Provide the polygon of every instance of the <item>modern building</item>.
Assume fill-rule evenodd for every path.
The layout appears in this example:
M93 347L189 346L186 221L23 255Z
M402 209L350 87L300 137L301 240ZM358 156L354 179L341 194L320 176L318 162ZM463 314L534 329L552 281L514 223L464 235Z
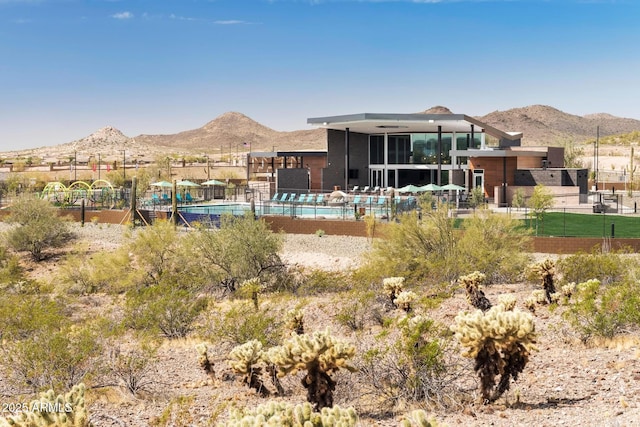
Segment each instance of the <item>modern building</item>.
M327 165L322 174L322 185L323 189L363 187L398 188L409 184L422 185L432 183L437 185L456 184L467 188L482 187L486 196L500 204L510 203L511 195L507 187L520 185L532 186L544 176L553 175L553 168L560 178L552 181L560 186L571 186L573 191L587 192L587 170L564 170L564 149L559 147L521 147L522 133L503 131L464 114L389 114L363 113L359 114L310 118L307 123L327 130Z

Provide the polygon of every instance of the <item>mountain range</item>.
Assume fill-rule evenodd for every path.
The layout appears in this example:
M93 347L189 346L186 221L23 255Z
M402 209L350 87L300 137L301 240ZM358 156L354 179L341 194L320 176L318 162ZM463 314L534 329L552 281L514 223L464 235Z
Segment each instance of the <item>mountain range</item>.
M140 135L130 138L114 127L105 127L86 137L61 145L1 153L4 158L38 156L46 160L77 155L91 156L98 152L102 153L104 159L117 158L125 149L127 157L152 158L158 155L208 155L213 156L237 152L245 152L249 149L244 143L251 144L251 151L292 150L326 150L326 138L324 129L303 130L288 132L277 131L265 126L238 112L227 112L199 128L168 135ZM537 146L544 145L557 145L567 142L581 143L595 139L598 126L600 136L624 134L640 130L640 120L618 117L604 113L581 116L569 114L549 106L534 105L525 107L493 112L475 118L504 131L523 132L523 145ZM436 114L452 113L447 107L436 106L421 112Z

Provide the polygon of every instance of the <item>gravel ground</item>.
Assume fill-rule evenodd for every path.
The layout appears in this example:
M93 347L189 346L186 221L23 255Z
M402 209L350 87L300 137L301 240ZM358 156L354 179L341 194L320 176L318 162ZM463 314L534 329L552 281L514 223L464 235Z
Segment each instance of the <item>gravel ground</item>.
M452 426L604 426L621 427L640 426L640 341L638 336L628 336L605 345L588 347L579 342L562 317L563 307L553 310L543 307L535 315L539 351L534 353L519 380L505 396L492 405L466 404L456 409L435 411L434 415L442 424ZM209 382L199 367L194 347L197 342L188 339L168 341L161 347L155 367L156 383L148 394L134 397L119 389L91 391L89 407L97 427L108 426L146 427L180 396L191 396L193 400L188 403L189 422L167 424L173 426L206 426L213 413L226 411L231 405L254 406L264 402L232 375L219 348L211 347L216 356L216 383ZM359 265L361 256L371 248L367 239L341 236L287 235L282 256L289 263L324 269L345 269ZM315 298L305 298L309 329L320 329L329 326L335 334L357 346L359 354L378 338L379 326L370 325L363 331L353 332L336 322L335 311L349 303L339 295L328 295ZM115 248L120 244L128 228L119 225L87 224L84 228L74 224L75 233L95 250ZM470 309L461 291L428 315L448 326L458 312ZM494 302L500 293L513 293L520 302L531 293L532 286L520 284L505 284L485 289L487 297ZM304 392L296 376L285 381L286 399L294 404L304 402ZM359 404L354 390L339 383L336 402L341 405ZM400 417L391 417L381 421L366 417L364 411L360 426L398 426ZM462 379L467 384L477 385L477 376L468 368ZM303 301L280 299L278 304L296 305ZM0 377L0 395L7 388ZM453 356L470 366L457 352ZM477 397L478 391L473 388L468 392ZM99 298L91 298L93 308ZM6 224L0 223L0 231L7 228Z

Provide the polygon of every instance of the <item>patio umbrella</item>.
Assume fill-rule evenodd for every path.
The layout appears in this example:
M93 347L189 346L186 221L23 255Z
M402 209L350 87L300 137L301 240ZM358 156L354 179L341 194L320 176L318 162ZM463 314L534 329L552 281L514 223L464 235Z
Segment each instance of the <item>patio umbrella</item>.
M443 188L442 187L432 183L419 187L419 191L439 191Z
M154 186L164 188L168 188L172 187L173 184L169 182L165 181L158 181L160 182L151 183L150 186Z
M208 186L226 186L226 183L213 179L202 183L201 185Z
M177 182L177 186L184 187L200 187L200 185L191 181L187 180L185 180Z
M455 184L448 184L441 187L442 190L451 190L462 191L466 190L466 188Z
M410 185L407 185L398 189L397 191L401 193L415 193L420 191L420 187L417 186L412 184L408 184Z

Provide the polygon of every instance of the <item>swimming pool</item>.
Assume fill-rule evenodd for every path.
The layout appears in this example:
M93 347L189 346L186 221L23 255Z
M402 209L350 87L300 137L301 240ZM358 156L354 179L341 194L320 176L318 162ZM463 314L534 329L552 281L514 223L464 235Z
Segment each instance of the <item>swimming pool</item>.
M374 212L377 216L388 215L387 209L387 205L359 205L357 208L352 205L326 206L324 205L310 205L287 203L269 203L259 204L255 205L256 215L260 216L267 215L275 215L308 218L353 219L356 212L367 214ZM242 215L250 211L250 204L242 202L235 202L231 203L220 203L205 205L198 205L180 206L178 211L192 215L221 215L225 214Z

